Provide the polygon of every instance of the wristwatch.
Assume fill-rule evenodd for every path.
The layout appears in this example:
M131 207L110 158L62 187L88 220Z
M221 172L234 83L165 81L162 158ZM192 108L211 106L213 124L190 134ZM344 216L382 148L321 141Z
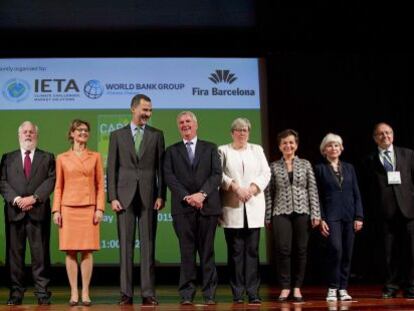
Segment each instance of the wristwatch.
M33 194L33 197L35 200L37 204L39 201L39 196L37 194Z
M202 197L207 198L207 193L204 191L200 191L200 193L204 196Z

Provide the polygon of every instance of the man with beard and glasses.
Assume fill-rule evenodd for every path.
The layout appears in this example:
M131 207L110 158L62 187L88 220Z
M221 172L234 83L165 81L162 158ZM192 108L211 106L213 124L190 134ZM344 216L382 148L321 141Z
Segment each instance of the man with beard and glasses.
M6 305L21 305L24 296L25 288L24 282L25 276L25 260L26 238L29 243L31 254L31 265L35 291L39 305L49 305L51 293L48 291L50 263L49 243L50 239L50 201L49 197L54 188L55 180L55 162L53 154L37 149L38 135L38 127L30 121L25 121L19 127L18 134L20 149L3 155L0 166L0 192L5 202L6 242L6 264L10 279L10 295Z
M148 125L149 120L152 114L152 104L150 98L142 94L138 94L131 100L131 122L126 126L111 133L109 143L109 149L107 163L107 188L108 200L111 204L112 210L117 213L118 232L120 247L120 286L121 294L120 305L131 305L133 301L133 262L137 222L140 242L140 277L142 304L151 306L158 304L155 295L154 269L155 265L155 245L157 218L158 211L163 208L166 194L166 187L163 182L162 165L162 159L164 152L164 136L162 131Z

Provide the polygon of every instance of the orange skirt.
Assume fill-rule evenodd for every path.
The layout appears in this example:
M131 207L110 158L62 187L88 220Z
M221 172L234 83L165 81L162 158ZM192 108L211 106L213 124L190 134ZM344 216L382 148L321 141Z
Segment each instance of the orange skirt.
M75 207L65 206L61 206L62 225L59 229L59 249L63 251L70 250L100 250L100 228L99 224L93 224L93 218L96 206L96 205Z

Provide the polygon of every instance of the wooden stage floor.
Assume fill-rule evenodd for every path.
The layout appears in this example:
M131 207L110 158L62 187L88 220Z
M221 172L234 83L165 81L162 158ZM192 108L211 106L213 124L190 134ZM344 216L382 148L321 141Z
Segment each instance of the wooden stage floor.
M0 310L10 310L17 311L34 310L38 311L55 310L87 311L90 310L121 310L125 311L146 310L238 310L279 310L283 311L322 310L414 310L414 299L406 299L402 297L384 300L380 298L381 289L381 285L357 286L350 287L349 292L353 297L353 301L346 302L328 303L325 301L326 287L307 287L302 290L305 298L305 303L280 303L275 301L278 294L278 289L264 286L262 287L260 292L264 302L259 306L250 305L246 302L245 304L232 304L232 299L231 292L228 286L220 285L218 289L216 298L218 303L214 306L205 306L201 304L201 297L198 293L193 306L180 306L176 288L173 286L157 286L157 293L160 304L156 307L141 307L139 297L135 297L135 302L133 306L121 307L117 305L119 294L117 287L103 287L101 286L92 288L91 295L93 303L92 307L86 307L80 306L72 307L68 306L69 293L69 289L65 287L52 287L52 305L48 306L38 306L37 301L34 297L32 287L27 290L23 305L10 307L5 305L8 295L7 289L3 288L0 291Z

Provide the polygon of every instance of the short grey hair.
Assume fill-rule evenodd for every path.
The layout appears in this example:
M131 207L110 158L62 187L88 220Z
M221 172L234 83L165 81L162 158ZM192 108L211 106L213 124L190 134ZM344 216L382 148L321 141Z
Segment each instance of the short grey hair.
M34 123L30 121L25 121L23 122L22 122L18 128L18 133L19 135L21 131L24 126L29 124L33 126L35 129L36 134L38 135L39 134L39 130L38 126Z
M247 127L250 132L251 129L251 125L250 121L246 118L237 118L232 122L231 126L231 130L232 132L237 129L240 129L244 127Z
M323 156L324 154L324 150L326 146L330 143L334 142L339 144L341 148L342 151L343 149L343 142L342 138L338 135L333 133L328 133L323 139L320 145L320 151Z
M184 111L180 112L177 116L176 120L178 123L178 121L181 117L185 115L189 115L192 119L193 120L197 123L198 123L196 116L192 111Z

